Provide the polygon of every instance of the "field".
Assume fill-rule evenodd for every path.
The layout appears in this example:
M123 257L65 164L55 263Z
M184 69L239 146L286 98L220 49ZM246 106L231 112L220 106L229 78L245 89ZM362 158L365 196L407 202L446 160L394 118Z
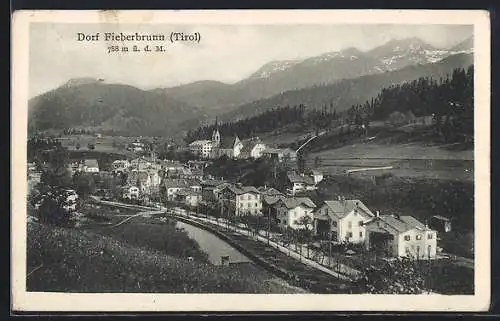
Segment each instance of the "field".
M95 148L94 147L93 151L106 153L116 153L125 155L133 157L135 153L126 150L126 145L135 139L130 137L116 136L108 136L96 137L92 135L70 135L58 138L64 147L65 147L70 151L92 151L88 147L89 144L93 144ZM81 146L78 150L76 147L78 144Z
M396 176L401 177L427 178L466 181L474 181L474 161L472 150L452 151L445 149L441 146L427 146L419 143L388 145L367 142L350 145L335 149L331 149L309 154L307 165L312 166L319 161L318 169L328 174L336 175L345 173L349 169L392 166L392 169L358 172L350 175L378 175L386 173L391 173Z

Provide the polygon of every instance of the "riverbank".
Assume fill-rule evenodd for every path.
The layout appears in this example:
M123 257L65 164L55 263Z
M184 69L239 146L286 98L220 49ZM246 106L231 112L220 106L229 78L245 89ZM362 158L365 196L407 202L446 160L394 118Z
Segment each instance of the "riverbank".
M211 264L168 255L161 251L147 246L139 246L140 242L133 244L89 230L80 230L68 228L59 228L31 222L28 227L27 278L27 291L62 292L95 292L164 293L304 293L305 291L288 285L278 278L249 264L245 265L216 266Z

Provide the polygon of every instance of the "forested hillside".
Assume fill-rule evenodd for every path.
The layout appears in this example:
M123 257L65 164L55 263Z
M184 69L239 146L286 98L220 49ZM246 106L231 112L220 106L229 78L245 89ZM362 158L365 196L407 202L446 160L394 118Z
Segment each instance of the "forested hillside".
M246 118L233 122L227 122L200 127L187 133L186 138L187 143L197 139L209 139L216 125L223 136L236 134L241 138L246 138L257 134L269 132L281 128L295 129L300 130L323 129L336 126L340 123L347 123L355 125L369 125L369 120L390 120L400 114L410 114L415 117L432 115L438 130L443 132L445 136L464 135L473 135L474 102L473 91L474 69L472 65L466 69L460 68L454 70L449 77L437 79L426 77L422 77L416 80L383 88L378 94L361 104L352 105L349 109L337 113L334 103L324 104L320 110L310 109L301 103L297 106L278 107L255 116Z
M473 54L458 54L446 58L436 63L431 63L422 65L410 66L399 70L377 74L364 76L353 79L345 79L333 84L315 86L298 90L287 91L269 98L254 101L248 104L243 105L221 116L222 120L231 121L257 115L267 110L275 108L279 106L293 106L303 104L309 109L322 109L325 104L330 105L332 103L337 112L349 109L353 105L363 104L365 101L377 96L382 89L423 77L427 77L436 79L450 77L453 70L459 68L466 68L473 63Z

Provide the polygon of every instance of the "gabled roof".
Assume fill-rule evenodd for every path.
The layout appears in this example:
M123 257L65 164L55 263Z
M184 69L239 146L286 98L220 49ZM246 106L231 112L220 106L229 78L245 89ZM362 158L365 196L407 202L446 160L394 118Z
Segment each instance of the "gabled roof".
M285 196L275 195L277 196L265 195L263 196L263 200L266 204L271 205L273 205L277 203L280 200L284 198L285 198Z
M188 188L189 186L188 182L186 180L180 179L164 179L162 184L166 187L164 188Z
M378 221L381 221L387 224L396 230L400 233L402 233L415 228L422 230L431 230L422 223L413 217L411 216L402 216L398 217L390 215L384 215L372 218L372 219L364 224L372 224Z
M250 193L259 194L259 191L253 186L243 186L239 187L232 185L228 185L223 188L223 190L228 190L237 195L245 194L246 193Z
M280 191L276 189L271 187L269 188L263 187L259 187L258 190L261 194L271 196L284 195Z
M196 140L189 144L189 146L193 146L200 145L208 144L210 143L211 145L212 141L210 140Z
M240 141L240 140L238 136L223 136L225 137L221 137L219 148L224 149L233 149L238 141L239 143Z
M98 163L96 159L85 159L84 164L86 165L84 166L91 167L98 167Z
M439 220L447 221L450 221L450 219L446 217L439 215L435 215L431 217Z
M242 142L243 146L241 150L241 154L242 153L250 154L257 144L263 144L263 142L258 138L250 138L252 139L248 139Z
M309 185L314 185L314 180L312 177L304 175L305 176L300 175L296 173L289 173L287 174L288 180L292 183L303 183Z
M183 196L188 196L201 195L198 193L190 190L184 189L178 191L177 190L176 195Z
M226 182L222 180L217 180L209 179L201 182L201 185L204 186L209 186L213 187L220 186L222 184L226 183Z
M349 214L352 210L357 209L363 212L369 216L373 217L375 215L359 200L328 200L324 202L328 209L328 214L333 214L339 219L343 218Z
M291 209L295 208L301 205L312 208L315 208L316 206L312 200L306 197L282 197L277 201L282 203L286 208Z

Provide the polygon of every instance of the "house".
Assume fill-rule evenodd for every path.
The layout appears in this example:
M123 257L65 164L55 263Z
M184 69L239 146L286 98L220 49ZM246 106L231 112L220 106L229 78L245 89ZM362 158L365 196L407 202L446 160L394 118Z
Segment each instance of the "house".
M213 143L212 155L210 156L213 158L219 158L223 156L230 158L239 158L243 145L241 141L237 135L233 136L222 137L219 140L215 140ZM215 137L219 137L216 134Z
M312 200L306 197L280 197L278 196L272 206L275 207L277 221L279 228L283 230L288 228L296 230L300 229L313 230L313 220L314 222L313 210L317 207ZM272 203L269 196L266 201ZM307 217L307 220L304 218Z
M98 173L99 171L99 167L98 163L96 159L87 159L84 161L84 165L83 168L85 172L90 173Z
M127 172L129 167L130 167L130 162L127 160L116 160L112 163L111 168L112 166L112 171L115 173L121 172L122 173Z
M180 179L165 179L162 183L166 196L167 200L171 201L176 199L175 198L177 193L178 192L182 190L189 190L189 184L186 180Z
M127 184L132 185L139 187L141 192L145 194L149 194L153 192L157 192L159 189L161 181L161 177L158 170L151 169L144 170L138 170L134 169L130 171L127 178Z
M381 215L377 213L376 216L363 223L366 230L365 247L371 251L375 251L387 256L398 257L405 257L417 259L432 259L436 257L437 241L437 232L431 229L413 217L411 216Z
M236 216L248 214L253 215L257 215L261 214L262 206L261 196L259 192L256 188L252 186L232 185L228 185L220 190L219 195L219 202L228 210Z
M443 233L450 232L452 229L451 220L448 218L443 216L437 215L431 217L430 222L430 227L440 232L445 232Z
M200 184L202 189L202 198L204 202L214 202L218 201L219 197L219 192L225 187L229 185L228 183L222 180L217 180L209 179L211 180L206 180L201 182Z
M262 186L264 187L259 187L258 190L261 194L261 195L274 196L281 196L285 195L278 190L272 187Z
M197 156L205 159L210 157L213 149L212 141L208 140L196 140L188 145L189 149L193 154Z
M63 207L66 211L70 212L74 212L76 209L77 202L78 196L75 190L68 189L67 191L66 189L66 198L65 203Z
M314 212L314 222L315 234L323 238L328 238L334 242L341 242L360 243L364 242L366 235L366 231L363 223L375 215L359 200L345 200L342 196L337 200L330 200L324 201L322 205Z
M289 164L293 164L296 163L297 159L297 153L293 150L289 148L279 149L281 148L267 148L262 151L262 155L268 159L275 161L279 163Z
M265 144L257 137L258 138L252 138L242 142L243 146L240 153L239 158L244 159L257 159L261 157L262 157L262 153L266 148Z
M308 173L313 179L315 185L316 185L322 181L324 177L323 173L321 171L315 170L313 170Z
M184 189L176 192L175 197L176 200L190 207L197 207L200 203L202 198L201 197L201 193L192 191L190 190Z
M125 199L138 199L140 194L140 191L138 187L136 186L131 185L127 185L122 187L122 197Z
M308 191L316 189L316 185L313 177L303 174L299 174L295 172L289 172L287 175L287 179L288 183L287 192L293 196L300 192Z
M195 179L185 179L186 182L190 191L198 193L200 193L200 197L201 196L202 186L200 181Z
M201 181L203 179L204 175L203 169L193 168L184 168L184 169L180 175L181 178L189 179L193 179Z

